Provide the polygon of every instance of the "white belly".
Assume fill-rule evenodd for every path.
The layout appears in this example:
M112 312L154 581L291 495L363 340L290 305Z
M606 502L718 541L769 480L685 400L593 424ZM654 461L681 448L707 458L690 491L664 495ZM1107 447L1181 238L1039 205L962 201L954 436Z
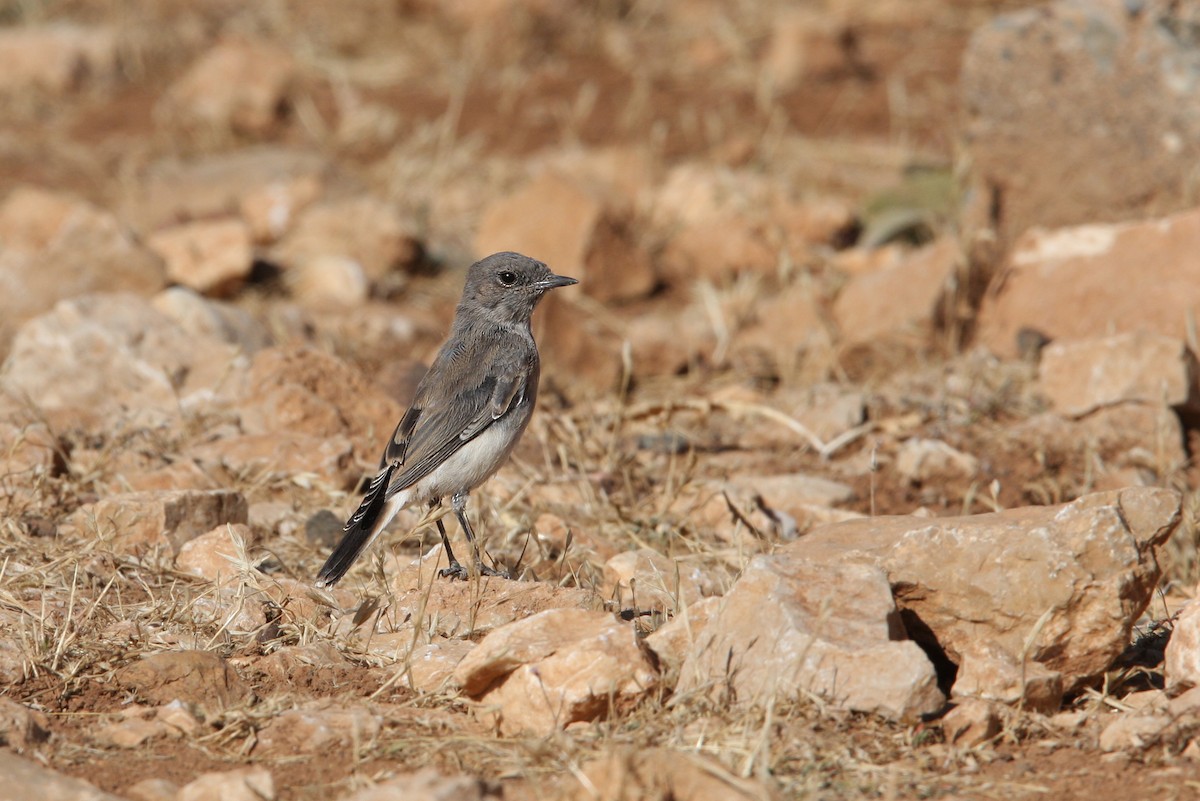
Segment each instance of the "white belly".
M463 446L427 476L418 482L405 493L404 506L473 490L485 481L501 467L510 454L520 437L521 431L513 432L511 423L500 421Z

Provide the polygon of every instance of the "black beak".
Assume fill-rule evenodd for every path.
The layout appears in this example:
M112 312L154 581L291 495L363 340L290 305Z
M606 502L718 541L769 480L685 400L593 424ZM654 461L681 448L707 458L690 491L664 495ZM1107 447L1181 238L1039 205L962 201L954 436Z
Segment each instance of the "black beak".
M552 274L551 276L534 284L535 289L546 290L578 284L578 280L574 278Z

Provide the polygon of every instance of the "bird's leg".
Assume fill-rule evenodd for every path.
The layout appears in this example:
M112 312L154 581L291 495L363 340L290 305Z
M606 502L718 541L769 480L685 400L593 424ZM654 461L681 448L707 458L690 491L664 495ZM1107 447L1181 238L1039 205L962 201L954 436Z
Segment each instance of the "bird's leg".
M472 548L475 565L480 574L486 576L497 576L505 578L511 578L507 573L485 565L482 560L477 542L465 511L469 493L456 493L452 498L452 507L469 544Z
M448 567L439 571L438 577L451 577L465 580L468 574L466 570L453 553L443 521L440 517L435 522L441 538L442 544L448 560ZM436 498L429 502L429 508L433 509L441 505L441 498Z

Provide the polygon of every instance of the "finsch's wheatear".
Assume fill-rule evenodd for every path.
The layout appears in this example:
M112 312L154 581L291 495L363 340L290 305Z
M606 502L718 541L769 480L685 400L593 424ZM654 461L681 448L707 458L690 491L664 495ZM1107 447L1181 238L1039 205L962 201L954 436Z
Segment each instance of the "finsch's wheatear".
M317 575L317 586L333 586L401 509L420 502L437 507L446 495L473 551L474 564L482 574L497 574L483 564L465 509L470 492L497 471L513 450L531 418L536 399L540 372L539 356L530 325L533 309L548 290L577 283L576 279L555 275L545 264L517 253L505 252L489 256L469 267L464 290L449 336L416 391L412 404L403 416L383 454L380 471L370 483L361 504L344 527L343 537ZM439 575L466 579L468 573L453 554L440 518L436 523L450 564Z

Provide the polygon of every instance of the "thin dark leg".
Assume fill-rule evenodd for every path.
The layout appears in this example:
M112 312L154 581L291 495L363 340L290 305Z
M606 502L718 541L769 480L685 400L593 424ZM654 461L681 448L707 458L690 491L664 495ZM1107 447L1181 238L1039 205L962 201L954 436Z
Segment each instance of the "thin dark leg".
M482 561L477 542L465 510L469 494L461 493L453 496L452 501L452 507L467 540L472 549L475 565L480 574L486 576L497 576L509 578L508 574L485 565Z
M439 519L436 523L448 560L448 566L438 572L439 577L450 577L465 580L469 573L453 554L443 522Z

